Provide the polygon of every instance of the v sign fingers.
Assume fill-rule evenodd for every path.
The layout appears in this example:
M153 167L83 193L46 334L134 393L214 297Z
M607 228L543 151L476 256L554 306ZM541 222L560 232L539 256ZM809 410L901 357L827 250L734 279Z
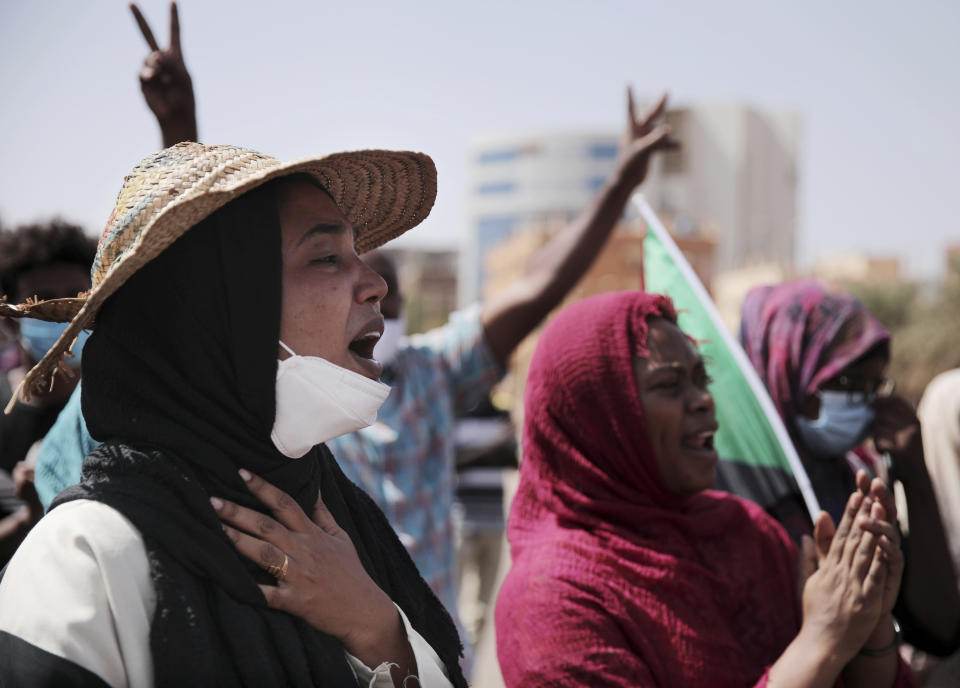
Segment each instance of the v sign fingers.
M638 131L641 135L651 131L656 122L663 114L666 108L668 97L668 93L664 92L660 97L646 112L641 120L637 123Z
M180 40L180 30L178 13L178 9L175 2L171 2L170 13L170 50L178 53L181 51Z
M148 106L154 114L161 128L164 146L170 146L182 141L197 141L196 108L191 78L182 55L179 17L176 3L170 3L170 45L165 49L160 48L140 9L133 3L130 8L151 51L147 56L140 71L141 90Z
M159 52L160 48L145 18L135 3L131 3L129 6L133 14L143 36L152 52Z

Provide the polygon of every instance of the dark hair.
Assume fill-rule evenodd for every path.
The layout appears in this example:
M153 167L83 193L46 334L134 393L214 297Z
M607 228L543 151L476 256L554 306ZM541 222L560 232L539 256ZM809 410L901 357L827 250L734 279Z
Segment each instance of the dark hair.
M14 230L0 229L0 290L12 301L20 298L16 288L17 281L21 274L35 268L56 263L76 264L89 271L96 252L97 241L85 234L82 228L59 218L55 218L44 224L33 224L21 226Z

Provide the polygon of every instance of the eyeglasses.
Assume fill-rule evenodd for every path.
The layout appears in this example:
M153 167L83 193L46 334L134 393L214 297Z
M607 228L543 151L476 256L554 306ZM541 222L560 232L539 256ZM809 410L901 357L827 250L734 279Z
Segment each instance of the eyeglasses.
M845 392L849 403L871 403L877 398L891 395L895 387L895 382L886 378L868 379L857 376L839 375L832 379L821 388L825 390Z

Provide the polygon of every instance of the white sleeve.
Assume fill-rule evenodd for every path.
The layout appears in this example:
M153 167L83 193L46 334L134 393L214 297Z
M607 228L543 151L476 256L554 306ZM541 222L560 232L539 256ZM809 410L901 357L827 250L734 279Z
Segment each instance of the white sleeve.
M412 650L416 661L419 678L419 685L423 688L448 688L452 686L448 678L444 664L430 645L410 624L404 612L397 606ZM385 661L372 670L359 659L345 652L346 658L360 686L364 688L393 688L394 684L390 674L391 663ZM410 688L417 685L414 681Z
M116 510L102 503L77 499L55 508L34 527L11 560L0 586L0 629L49 653L65 659L90 671L114 688L153 688L153 670L149 639L150 626L155 606L155 593L150 579L148 562L142 538L134 526Z

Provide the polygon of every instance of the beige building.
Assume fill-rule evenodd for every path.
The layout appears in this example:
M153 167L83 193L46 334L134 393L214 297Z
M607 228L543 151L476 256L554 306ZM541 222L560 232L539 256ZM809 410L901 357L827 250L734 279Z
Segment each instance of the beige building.
M946 263L948 274L955 273L960 274L960 243L959 243L948 246L945 251Z
M818 260L813 266L813 275L818 278L834 282L899 282L901 278L900 271L900 259L893 257L872 256L860 253L847 253L826 256Z
M797 278L793 272L776 263L766 263L727 271L717 274L713 282L712 296L722 319L729 330L734 336L739 337L741 310L743 302L748 292L755 287L774 284Z
M642 191L653 208L662 216L675 216L677 233L682 236L685 231L711 229L716 235L716 271L725 271L754 265L777 264L788 270L794 267L796 252L796 209L798 154L801 123L798 113L762 110L741 104L714 104L668 110L666 120L682 144L681 149L655 157Z

